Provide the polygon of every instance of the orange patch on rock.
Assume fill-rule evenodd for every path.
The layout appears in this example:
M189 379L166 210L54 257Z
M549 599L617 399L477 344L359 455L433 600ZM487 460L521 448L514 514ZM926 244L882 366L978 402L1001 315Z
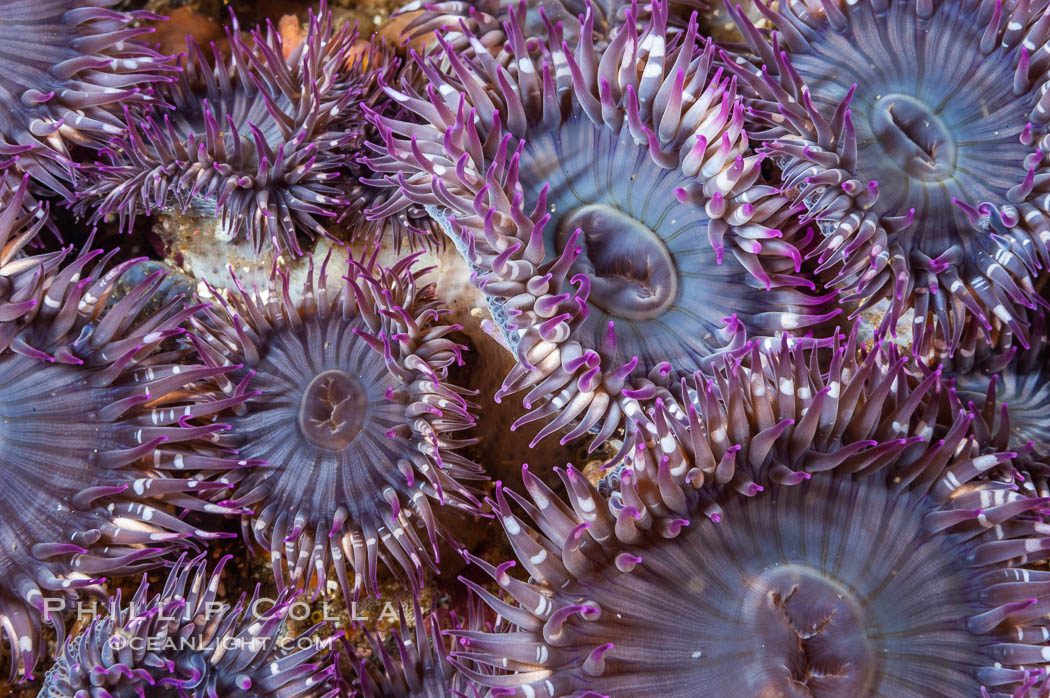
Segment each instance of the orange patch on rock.
M295 15L283 15L279 21L278 28L282 42L284 59L287 59L302 42L305 38L305 33L299 20Z
M186 51L186 37L191 35L201 47L207 47L211 41L216 43L225 54L228 49L226 36L221 26L214 18L199 14L193 8L184 6L172 11L168 20L154 23L155 33L147 41L158 43L160 51L168 56Z
M285 15L279 20L278 28L282 41L284 58L287 59L301 44L305 39L305 32L297 17L293 15ZM358 39L347 53L346 67L352 67L359 57L364 57L361 68L367 68L367 54L371 43L363 39Z

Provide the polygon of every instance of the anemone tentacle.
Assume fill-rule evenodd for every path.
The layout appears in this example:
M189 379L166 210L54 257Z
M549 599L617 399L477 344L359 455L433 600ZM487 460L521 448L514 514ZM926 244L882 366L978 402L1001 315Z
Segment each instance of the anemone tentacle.
M366 124L359 155L354 160L352 181L343 197L349 202L339 218L340 223L352 219L352 234L356 237L374 240L390 240L398 254L404 246L410 250L422 247L441 247L446 239L437 222L432 219L424 206L406 200L382 178L376 176L369 166L369 154L384 152L383 140L372 119ZM396 84L403 80L419 88L426 83L426 77L413 61L401 62L388 43L377 44L373 38L372 53L382 50L384 70L371 73L374 79L369 82L367 95L363 100L376 115L399 120L414 118L406 110L388 96L383 89L386 84ZM375 58L369 58L366 65L380 65Z
M493 506L530 581L510 576L511 561L497 567L473 558L498 583L506 601L464 579L510 625L506 632L457 632L469 644L453 657L467 675L496 695L543 697L694 696L699 685L714 695L874 695L919 696L1018 695L1049 688L1043 657L1047 650L1048 573L1028 566L1050 556L1045 499L1026 497L1008 485L977 478L1013 457L1011 452L983 453L974 445L973 414L957 413L943 439L933 442L926 419L937 407L934 377L917 384L901 379L905 359L879 348L859 362L836 350L830 369L822 368L817 353L783 347L752 360L755 371L727 359L707 390L698 385L690 405L652 415L655 429L618 472L618 490L609 502L572 466L558 472L569 498L567 503L525 468L526 498L498 486Z
M667 40L665 3L655 3L653 19L639 34L633 21L621 27L603 53L593 47L594 12L587 12L575 54L550 31L537 59L528 52L522 30L513 16L507 24L518 70L512 75L487 54L463 58L445 41L440 56L452 69L442 74L435 56L414 59L431 81L424 96L407 85L388 91L393 99L422 118L423 124L377 117L389 154L372 160L373 168L398 184L405 199L450 212L449 232L476 270L475 281L486 294L518 360L496 398L524 391L527 413L515 425L546 419L537 440L571 425L564 442L595 430L594 449L676 380L676 370L693 371L719 352L740 350L748 334L767 337L783 331L807 332L838 314L829 297L809 293L813 283L796 277L806 239L793 223L792 209L774 187L759 183L762 157L749 152L735 80L712 68L714 44L698 44L695 15L680 42Z
M79 210L96 221L116 213L123 228L130 229L137 213L169 208L214 210L229 237L246 236L259 251L269 242L276 250L302 254L296 231L312 236L333 237L318 218L333 218L348 202L342 194L349 177L350 154L360 145L365 121L359 104L377 67L365 61L385 55L379 51L363 52L350 62L356 31L345 24L337 28L324 2L317 14L311 12L304 40L285 58L281 36L271 24L264 33L254 28L250 43L242 37L235 15L226 30L230 48L228 61L213 46L214 58L210 63L190 36L177 80L158 91L174 110L125 111L127 135L114 140L91 170L91 182L79 200Z
M219 400L192 390L193 384L231 372L233 368L187 364L188 350L158 352L161 345L184 334L183 323L201 307L186 306L181 295L153 310L145 309L162 282L162 272L151 273L117 301L113 297L122 278L139 260L109 265L114 253L86 252L62 267L63 252L18 257L16 253L43 222L38 217L24 233L11 229L20 207L13 205L0 215L4 303L0 307L0 412L2 416L0 468L4 475L0 498L5 509L19 515L0 518L0 579L0 624L12 652L11 679L20 671L29 678L42 649L41 622L53 624L62 642L64 627L60 608L84 594L100 594L101 574L123 574L157 564L172 550L187 546L189 539L213 539L227 535L203 531L169 512L171 508L217 514L241 514L241 508L211 500L228 485L212 476L259 464L230 454L224 444L226 425L212 421L212 416L247 398L239 392Z
M755 54L755 61L724 55L749 99L758 137L783 170L784 183L808 209L807 218L819 221L824 237L810 253L844 293L843 301L858 301L861 309L885 299L890 305L881 332L894 331L905 310L914 309L913 336L917 351L924 352L937 341L955 349L968 322L978 322L988 333L1001 324L1026 341L1031 311L1046 304L1035 290L1035 281L1050 264L1050 206L1048 180L1047 42L1050 37L1050 9L1043 3L967 0L931 3L913 0L865 0L815 12L784 2L776 12L758 3L776 29L769 38L758 31L739 8L728 7Z
M403 258L387 269L379 266L373 257L350 259L346 282L329 286L326 258L315 281L312 263L299 302L292 302L287 274L280 269L266 294L248 292L234 276L235 289L216 312L203 312L198 323L199 345L214 366L234 361L244 366L212 388L222 394L250 385L255 392L228 417L244 455L269 462L269 468L232 474L232 502L255 511L242 519L244 535L269 551L278 587L293 584L323 591L332 568L346 599L356 598L362 589L376 596L378 560L382 559L393 572L403 571L412 586L422 585L423 565L432 565L438 554L437 536L448 534L432 512L431 499L458 511L478 512L479 503L463 481L484 479L479 467L455 451L473 441L452 436L474 425L467 391L447 381L447 367L460 360L464 348L448 337L459 327L439 322L444 312L421 277L428 271L414 266L418 254ZM433 556L417 534L417 522L424 526ZM347 568L354 572L352 593Z
M29 315L37 304L46 280L60 265L66 253L60 250L29 255L29 249L39 244L39 233L46 226L52 227L46 203L36 201L31 192L29 174L23 175L19 183L11 170L0 173L0 321L10 321Z
M119 11L111 9L117 0L92 0L89 4L72 0L10 0L4 4L4 20L0 27L0 160L9 161L19 173L29 174L44 193L54 193L72 202L79 166L69 154L68 144L95 146L124 131L115 109L117 104L145 104L157 101L153 93L155 85L169 80L175 60L161 55L137 39L154 31L135 24L163 18L146 11Z
M145 574L129 606L122 605L120 592L110 598L106 615L94 619L78 636L69 639L46 677L40 698L72 698L91 694L127 698L172 690L188 698L206 698L219 695L230 698L336 698L335 677L337 671L317 633L321 626L315 626L295 638L282 637L295 595L289 589L273 600L261 598L258 584L250 600L243 592L236 604L216 601L223 568L232 556L222 557L210 574L203 556L174 565L161 592L149 597L149 585Z
M630 12L633 21L641 28L655 11L653 3L625 2L621 0L559 0L555 2L542 2L538 0L444 0L435 3L413 0L400 9L397 14L419 13L405 27L403 35L415 39L440 31L444 33L444 39L458 51L468 53L483 47L511 72L516 69L513 51L506 48L508 35L504 26L512 14L525 37L530 37L527 46L533 51L540 45L533 37L543 37L548 25L558 29L557 43L576 44L584 28L584 16L590 12L594 17L591 31L598 46L605 46L617 28L625 23ZM670 29L684 29L692 12L704 9L707 5L701 0L672 0L668 20ZM467 32L461 30L461 23L466 26ZM469 35L476 37L478 42L472 41Z
M7 214L12 207L28 222L30 218L46 219L42 225L47 227L53 232L57 232L57 227L51 219L49 202L40 200L31 192L29 174L18 174L13 167L4 168L0 164L0 214ZM41 244L38 234L34 233L27 241L32 241L36 247ZM12 226L0 226L0 230L9 230L19 229L18 225Z
M912 355L900 356L892 345L861 352L857 326L848 337L836 336L829 347L830 358L822 365L815 351L783 341L778 350L763 350L752 341L748 356L734 361L723 360L709 376L698 372L678 392L691 398L684 403L657 401L635 439L635 450L602 484L618 489L617 473L626 467L633 471L633 489L649 502L670 497L668 489L724 486L751 497L762 490L761 482L793 485L809 478L811 471L833 468L862 471L881 459L906 449L909 454L932 447L938 418L941 369L923 374L920 362ZM687 444L684 450L674 447L676 438ZM664 450L649 448L655 439ZM676 501L684 501L684 491L675 494Z
M964 342L952 358L944 358L941 368L947 388L944 392L943 409L953 413L965 408L975 414L974 428L980 445L991 452L1009 450L1017 453L1009 469L996 473L998 478L1016 482L1029 495L1050 496L1050 375L1048 371L1050 337L1045 313L1034 314L1026 346L1008 333L1004 334L994 346L982 341Z
M481 630L482 605L473 595L469 595L467 616L465 625L455 614L432 612L424 616L418 599L413 599L413 632L409 632L403 608L399 607L400 629L392 632L390 641L397 650L393 655L375 634L365 633L374 658L379 658L371 663L348 644L354 679L346 681L349 690L357 690L362 698L384 698L388 696L398 696L402 698L480 698L478 691L450 662L445 637L451 630Z

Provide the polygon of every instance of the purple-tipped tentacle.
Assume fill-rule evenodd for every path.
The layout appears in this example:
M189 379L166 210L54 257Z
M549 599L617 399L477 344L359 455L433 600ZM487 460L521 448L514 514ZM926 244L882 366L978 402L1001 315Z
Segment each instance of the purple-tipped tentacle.
M416 261L418 253L381 268L372 258L350 258L343 279L331 273L336 264L329 254L316 277L312 264L297 300L293 300L287 273L278 269L267 292L249 292L234 278L236 290L199 317L198 343L215 366L233 362L238 369L212 387L217 394L230 394L243 381L251 393L225 417L241 456L268 462L268 467L250 472L237 470L226 477L235 489L229 499L254 513L242 519L245 536L270 553L277 582L322 591L333 569L347 599L356 598L362 590L376 596L379 560L417 587L425 567L435 564L439 536L449 535L436 520L431 502L474 513L480 505L465 482L484 478L479 467L456 452L472 441L455 436L475 423L469 392L447 381L447 367L460 361L463 348L448 336L459 327L439 322L444 313Z

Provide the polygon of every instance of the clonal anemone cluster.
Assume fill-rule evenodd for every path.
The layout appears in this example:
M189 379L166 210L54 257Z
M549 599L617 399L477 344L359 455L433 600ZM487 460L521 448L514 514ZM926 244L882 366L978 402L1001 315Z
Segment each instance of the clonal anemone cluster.
M227 419L241 439L240 455L269 462L269 466L236 478L232 501L255 512L243 520L245 532L270 553L278 587L290 583L323 590L333 566L346 599L356 598L363 588L376 596L378 559L419 587L424 567L438 557L437 535L446 531L436 520L429 500L463 511L477 511L479 504L462 480L482 479L480 468L455 451L470 442L452 435L475 424L464 391L447 381L447 367L460 360L462 347L448 337L459 326L442 324L432 285L423 285L415 254L383 269L373 259L349 259L349 271L343 282L329 287L326 259L315 282L312 265L297 303L292 300L284 271L264 296L237 285L218 313L202 312L199 324L201 350L216 366L232 361L244 367L215 385L215 390L237 395L248 383L253 390ZM433 557L416 532L419 525L427 534ZM354 570L353 596L346 566Z
M820 11L807 10L805 5L782 3L775 12L758 3L777 30L769 40L737 9L730 9L762 68L742 59L731 65L748 86L755 120L768 127L756 133L781 165L785 182L808 207L807 217L818 220L825 236L812 252L823 270L838 270L832 282L863 307L888 299L884 328L894 328L905 309L914 308L914 345L923 352L934 339L955 348L967 323L976 322L990 331L995 324L1007 325L1016 336L1027 339L1030 310L1043 303L1034 289L1033 277L1050 263L1050 223L1045 176L1050 98L1046 97L1050 11L1040 2L867 0L850 3L822 3Z
M242 37L235 18L227 31L231 56L225 60L216 49L211 63L189 36L177 80L158 92L174 109L125 110L127 133L102 151L103 161L93 166L91 186L86 187L78 206L96 221L116 213L124 227L131 227L136 214L176 206L183 211L197 209L217 215L227 236L246 236L259 251L268 243L276 249L302 255L296 231L315 236L332 236L319 219L334 217L346 203L339 184L348 178L348 157L362 138L364 118L359 105L376 65L365 65L365 58L379 53L361 54L347 66L357 34L346 23L337 28L323 3L319 13L310 15L305 37L286 59L281 36L270 24L265 34L253 29L250 42Z
M455 616L443 624L438 612L432 612L425 617L416 598L413 609L414 631L410 632L402 609L400 609L400 629L392 633L391 641L396 648L396 654L392 655L378 637L366 632L373 658L371 662L353 650L350 658L354 677L347 688L363 698L384 698L397 695L402 698L481 698L476 689L450 662L444 635L452 631L479 628L481 615L475 608L476 604L472 598L467 625L462 625Z
M154 101L153 86L168 79L174 63L136 39L154 31L134 24L160 18L146 11L123 12L110 9L118 0L92 0L88 3L71 0L8 0L3 7L4 20L0 25L0 163L13 163L18 173L27 173L47 191L56 193L72 202L74 194L70 187L76 180L79 164L70 157L68 143L93 145L124 131L120 118L114 112L118 103L144 104Z
M1043 497L1050 496L1050 385L1048 339L1045 313L1034 314L1027 348L1016 340L1005 348L980 344L972 352L959 352L945 364L949 410L967 409L976 413L975 430L979 442L991 450L1009 450L1018 453L1012 464L1025 490Z
M451 67L442 74L434 57L415 59L431 82L423 95L407 86L388 90L394 100L423 119L423 124L376 117L386 137L388 156L373 160L373 167L398 183L405 198L450 213L449 232L464 251L518 359L497 397L524 391L527 413L515 425L547 419L536 440L574 424L565 441L595 430L594 446L604 441L648 400L665 393L679 369L690 373L718 353L741 348L748 333L767 337L784 330L805 331L839 312L822 306L831 299L799 290L813 283L796 277L802 254L784 235L797 233L789 203L775 188L759 183L762 157L749 153L734 79L712 68L713 44L698 45L695 16L680 40L668 41L666 4L654 3L652 20L639 34L632 20L618 29L605 51L596 54L593 37L594 11L587 10L574 54L550 35L535 55L528 51L522 29L512 14L507 25L516 68L513 75L483 50L466 59L444 40L437 56Z
M100 593L98 575L127 573L152 564L188 538L218 538L169 513L169 506L213 513L240 513L238 508L206 502L225 485L200 476L190 480L180 476L216 470L224 472L255 463L230 458L222 449L224 424L192 424L242 400L237 394L220 401L185 389L195 382L230 372L230 367L207 367L184 362L186 352L156 353L161 344L184 333L179 325L197 310L177 298L152 311L143 311L161 282L160 273L151 274L114 303L114 292L135 260L109 265L113 253L86 252L62 267L63 252L26 256L20 251L44 222L41 217L18 218L25 182L13 202L0 216L0 470L3 474L0 502L11 515L0 518L0 624L12 653L11 680L19 669L29 677L42 650L41 622L53 623L62 642L63 624L60 611L82 591Z
M334 698L339 695L335 685L336 667L330 662L329 640L321 642L316 625L294 639L283 636L294 595L288 592L273 600L260 598L258 585L250 599L243 593L235 605L216 601L223 569L230 556L221 559L209 576L204 556L187 562L179 561L171 571L161 592L151 596L145 575L129 606L123 606L119 592L110 599L108 613L92 620L82 633L66 642L39 695L43 698L80 698L88 695L127 698L169 694L192 698Z
M847 695L942 696L1023 694L1038 683L1044 690L1049 573L1023 565L1046 559L1050 543L1042 518L1047 500L1026 497L1009 485L979 478L981 474L1010 460L1012 453L983 454L974 446L973 415L957 413L943 439L932 443L925 417L938 406L929 394L936 378L916 384L902 377L903 360L878 350L858 363L848 347L835 351L830 369L819 370L815 353L783 348L752 359L750 369L726 359L710 381L698 381L687 406L653 410L653 431L619 473L619 490L607 508L593 486L575 470L558 471L570 499L567 504L525 469L526 498L498 488L494 508L531 581L521 581L508 573L513 563L482 565L512 601L505 602L470 583L515 628L505 633L461 633L470 645L455 656L472 678L502 696L694 696L699 685L712 695L842 696Z

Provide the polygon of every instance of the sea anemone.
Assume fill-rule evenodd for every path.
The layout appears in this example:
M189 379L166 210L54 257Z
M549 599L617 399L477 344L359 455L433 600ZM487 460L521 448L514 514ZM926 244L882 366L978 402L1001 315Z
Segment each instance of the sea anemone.
M947 406L953 413L965 408L975 413L975 432L981 445L992 451L1010 450L1019 454L1013 459L1011 477L1018 479L1029 493L1044 497L1050 496L1050 363L1046 316L1041 312L1034 314L1027 348L1017 340L1002 347L979 343L975 349L967 352L956 351L954 358L945 361L944 372L949 388Z
M142 21L163 19L146 11L123 12L110 9L118 0L94 0L85 3L72 0L8 0L3 7L4 18L0 26L0 155L0 160L10 159L19 173L27 173L49 193L54 192L72 202L75 193L68 186L76 182L78 165L69 154L67 144L94 145L123 131L123 124L114 111L116 104L144 104L154 101L153 88L156 83L167 81L174 62L134 39L153 32L151 28L131 26Z
M345 204L340 186L348 177L349 154L360 144L364 118L358 103L370 78L362 54L346 68L357 33L345 24L335 30L333 18L323 4L318 14L311 13L304 39L285 60L281 35L269 24L265 35L254 29L250 44L242 38L235 17L227 30L231 57L227 61L214 46L211 64L190 37L177 80L157 91L174 109L125 110L127 132L102 151L103 161L91 167L91 182L78 203L78 210L98 220L116 213L123 227L130 229L137 212L160 210L176 205L182 212L192 209L216 214L230 239L245 234L259 251L269 241L276 250L302 254L296 232L332 237L317 217L334 217Z
M480 468L454 450L472 442L450 436L475 424L463 389L447 382L447 367L461 360L462 347L447 337L459 327L438 322L444 312L433 297L433 287L419 281L426 271L413 267L418 253L383 269L372 259L350 259L345 282L328 288L327 257L315 282L312 263L298 302L291 299L287 274L281 269L265 295L249 293L237 282L218 313L204 312L199 319L200 347L214 365L243 364L243 368L217 384L215 390L236 394L248 381L255 392L227 418L242 442L241 455L269 462L269 468L235 474L232 502L255 511L243 520L244 534L269 552L278 586L285 587L288 572L291 583L323 590L333 566L346 599L357 598L364 583L370 595L377 595L377 560L404 571L412 585L422 585L422 567L438 557L437 535L446 531L435 519L430 500L464 511L477 512L479 503L461 480L482 479ZM432 559L416 532L419 525L426 530L433 553ZM354 570L353 597L347 577L347 564Z
M62 268L62 251L21 257L19 251L42 224L43 218L17 219L24 182L15 201L0 216L0 411L4 444L0 464L5 480L1 500L5 511L18 513L0 518L0 624L12 652L11 680L21 670L29 677L42 650L41 621L51 622L63 640L62 608L82 592L99 593L100 574L123 574L158 562L170 549L185 546L185 538L216 538L225 534L204 532L167 512L167 505L211 513L239 514L241 509L207 502L225 485L206 476L212 470L226 472L256 463L231 457L223 448L222 423L192 424L244 399L237 393L219 401L187 389L189 385L233 370L187 364L185 350L156 353L155 349L185 332L179 326L198 309L177 298L152 310L144 310L162 281L160 273L151 274L115 301L113 296L135 259L106 268L114 253L86 252ZM182 475L204 473L192 480Z
M282 636L293 606L294 594L289 591L272 600L259 597L259 584L249 601L243 593L235 606L216 601L222 570L231 556L222 557L209 576L204 555L173 567L161 593L150 596L146 574L128 607L122 605L120 592L110 599L108 613L93 619L80 635L69 639L48 675L39 695L43 698L69 698L91 696L129 698L172 693L189 698L288 698L336 698L335 671L326 647L330 640L322 642L316 635L319 625L292 639Z
M450 662L444 636L457 630L480 629L481 613L475 596L470 595L468 621L464 626L454 614L439 614L436 610L424 617L417 598L413 600L414 633L410 635L403 609L399 607L400 629L392 632L390 641L396 648L396 656L392 656L380 638L366 631L366 636L375 659L371 662L351 648L350 652L354 678L348 682L348 690L357 690L362 698L384 698L390 696L405 698L450 698L457 695L466 698L479 698L480 694ZM450 617L442 621L442 615Z
M599 56L593 46L594 13L588 10L574 55L549 37L536 60L526 49L523 32L513 15L507 25L517 68L513 76L487 54L465 59L442 40L449 73L440 72L433 58L414 57L430 80L425 97L404 84L389 95L424 119L424 125L378 117L389 153L372 166L399 184L404 197L450 215L448 231L467 256L518 361L496 398L524 390L527 413L513 425L549 419L532 443L575 423L563 443L596 429L592 449L610 437L644 402L666 392L678 369L689 373L718 353L741 348L747 334L768 337L785 330L805 331L832 318L839 310L821 307L831 299L798 290L813 283L796 277L802 255L778 227L794 233L791 208L774 187L759 184L762 157L749 153L734 79L712 70L713 44L697 47L695 15L680 40L666 39L666 4L653 4L653 19L640 34L629 20Z
M932 444L922 418L934 378L917 385L901 380L901 360L878 350L859 364L839 350L829 372L816 369L817 354L784 348L767 354L750 370L726 359L711 383L700 380L686 420L675 418L671 409L653 411L656 434L634 454L634 466L620 471L620 491L608 507L588 480L571 468L558 472L570 499L567 504L525 469L526 499L497 487L495 510L531 582L511 577L508 562L496 568L476 559L514 602L507 603L467 581L514 629L503 633L458 633L470 646L453 657L470 677L496 694L548 698L555 696L695 696L700 685L710 695L840 696L845 695L942 696L980 695L983 685L995 696L1018 695L1044 678L1050 573L1021 566L1047 558L1050 545L1041 517L1047 500L1023 497L1009 485L974 478L1010 459L1012 453L978 454L970 428L974 416L958 413L942 440ZM522 518L511 509L508 493L528 515Z
M1000 323L1026 341L1030 310L1046 303L1036 294L1033 278L1050 264L1047 165L1047 68L1050 15L1041 3L992 1L924 2L916 0L867 0L846 4L823 3L818 13L800 4L781 3L777 12L757 3L776 28L771 45L738 8L729 8L763 67L726 56L749 93L754 120L768 127L755 133L783 168L784 182L808 208L807 218L819 220L824 238L812 251L822 270L838 268L832 283L844 291L843 301L860 301L861 309L884 299L890 306L881 331L894 330L905 309L914 308L913 344L923 351L936 339L954 349L967 323L977 322L988 331Z

